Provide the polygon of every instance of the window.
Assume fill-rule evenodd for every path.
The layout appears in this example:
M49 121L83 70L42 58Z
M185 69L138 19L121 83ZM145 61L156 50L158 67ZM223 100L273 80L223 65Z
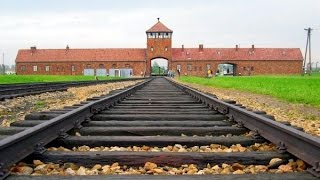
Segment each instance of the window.
M165 47L165 51L168 51L168 47Z
M26 70L26 66L24 65L23 65L20 67L21 71L25 71Z
M45 70L47 73L50 69L50 67L49 66L45 66Z
M251 67L251 71L254 71L254 67L252 65Z
M38 71L38 67L37 66L33 66L33 71Z
M71 68L72 72L76 71L76 69L74 65L72 65Z
M179 70L180 69L181 71L181 65L179 63L177 66L177 70Z
M209 64L207 64L207 70L210 70L211 69L211 65Z
M197 71L197 66L194 66L194 71Z
M64 67L61 68L62 72L64 72Z
M155 50L153 49L155 48L151 47L151 51Z
M57 72L60 72L60 67L57 67Z
M99 68L104 68L104 64L99 64Z
M192 71L192 65L191 64L187 64L187 71Z

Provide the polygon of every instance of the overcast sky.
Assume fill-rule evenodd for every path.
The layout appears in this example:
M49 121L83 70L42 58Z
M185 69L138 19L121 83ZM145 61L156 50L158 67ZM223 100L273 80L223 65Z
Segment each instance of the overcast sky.
M163 0L159 1L143 0L54 0L1 0L0 5L0 53L5 53L5 64L14 64L15 59L18 49L25 49L35 45L39 48L65 48L67 44L72 48L122 48L129 47L146 48L146 36L145 31L157 22L156 18L160 17L162 22L174 31L173 36L173 47L179 47L183 44L187 47L197 47L200 43L207 47L234 47L236 43L243 47L248 47L254 44L259 47L301 48L303 54L305 50L306 34L303 28L310 27L317 28L312 35L313 59L320 61L320 0L191 0Z

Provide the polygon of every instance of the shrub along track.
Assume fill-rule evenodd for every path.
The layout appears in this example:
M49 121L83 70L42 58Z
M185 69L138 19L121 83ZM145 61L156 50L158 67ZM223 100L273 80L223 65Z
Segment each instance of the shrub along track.
M84 167L92 167L91 174L123 174L127 171L144 174L207 174L211 173L211 175L192 176L158 176L108 175L112 179L187 179L206 178L229 179L233 178L244 179L250 178L255 179L261 178L284 179L312 179L316 177L306 172L296 172L279 174L271 173L220 175L212 175L218 169L229 167L232 172L245 172L248 165L267 165L274 157L282 160L267 166L259 166L261 170L256 172L275 172L270 170L286 163L293 155L308 163L309 172L319 177L320 147L319 138L313 137L296 129L272 120L272 116L256 111L249 110L233 101L223 101L163 78L156 78L147 80L124 90L118 90L104 97L91 98L86 102L59 110L37 113L26 116L26 121L13 123L11 128L0 129L0 135L2 139L0 143L1 167L2 178L6 177L10 166L23 159L28 163L33 162L37 167L33 169L35 174L41 174L40 166L44 167L43 162L60 164L64 169L54 174L74 174L73 169L78 169L76 174L90 174ZM195 146L202 146L207 147L211 144L219 144L219 146L231 146L235 144L246 146L264 142L268 140L277 145L278 152L274 151L266 151L222 152L189 152L185 150L176 152L154 150L149 152L147 148L142 151L89 151L90 147L87 151L52 151L52 147L62 146L69 149L85 145L92 147L107 147L114 146L125 147L129 146L156 147L175 147L179 144L190 147ZM101 179L107 176L66 176L62 179ZM27 176L9 175L7 179L41 179L41 176ZM63 177L55 175L46 177L46 179L59 179ZM11 170L15 172L25 166L21 164ZM85 166L76 168L70 167L70 162L73 166ZM247 135L251 129L252 137Z

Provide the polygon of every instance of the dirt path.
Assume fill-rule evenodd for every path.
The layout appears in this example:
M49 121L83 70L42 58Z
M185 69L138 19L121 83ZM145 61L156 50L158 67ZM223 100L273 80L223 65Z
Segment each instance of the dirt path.
M240 91L239 90L223 89L188 83L180 82L189 86L199 90L203 92L214 94L220 99L230 99L234 100L243 105L252 109L260 110L265 111L269 114L274 115L277 121L289 121L292 125L304 128L305 132L314 135L320 136L320 109L319 109L301 104L293 104L279 100L275 98L269 96L249 93Z
M85 101L87 98L107 94L111 91L133 85L141 81L142 80L136 81L131 81L111 83L91 86L73 88L69 88L68 91L58 92L43 93L43 94L20 97L13 99L6 100L0 103L0 118L1 126L7 127L10 126L10 123L21 120L24 120L24 116L32 112L46 111L52 109L61 109L65 106L69 106L80 103L81 101Z

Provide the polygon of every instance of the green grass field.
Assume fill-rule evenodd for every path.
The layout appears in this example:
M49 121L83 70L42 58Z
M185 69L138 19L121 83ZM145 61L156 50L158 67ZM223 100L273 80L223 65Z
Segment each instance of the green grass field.
M298 75L286 76L256 76L222 77L214 77L210 79L209 78L191 77L184 76L179 79L184 82L193 83L220 88L236 89L237 90L246 91L259 94L270 95L285 101L293 103L300 103L309 105L317 107L320 107L320 74L314 74L311 76L307 75L303 77Z
M4 84L23 83L28 83L45 82L49 82L68 81L84 81L95 80L94 76L69 76L51 75L0 75L0 84ZM119 78L111 77L98 77L99 80L120 79Z

